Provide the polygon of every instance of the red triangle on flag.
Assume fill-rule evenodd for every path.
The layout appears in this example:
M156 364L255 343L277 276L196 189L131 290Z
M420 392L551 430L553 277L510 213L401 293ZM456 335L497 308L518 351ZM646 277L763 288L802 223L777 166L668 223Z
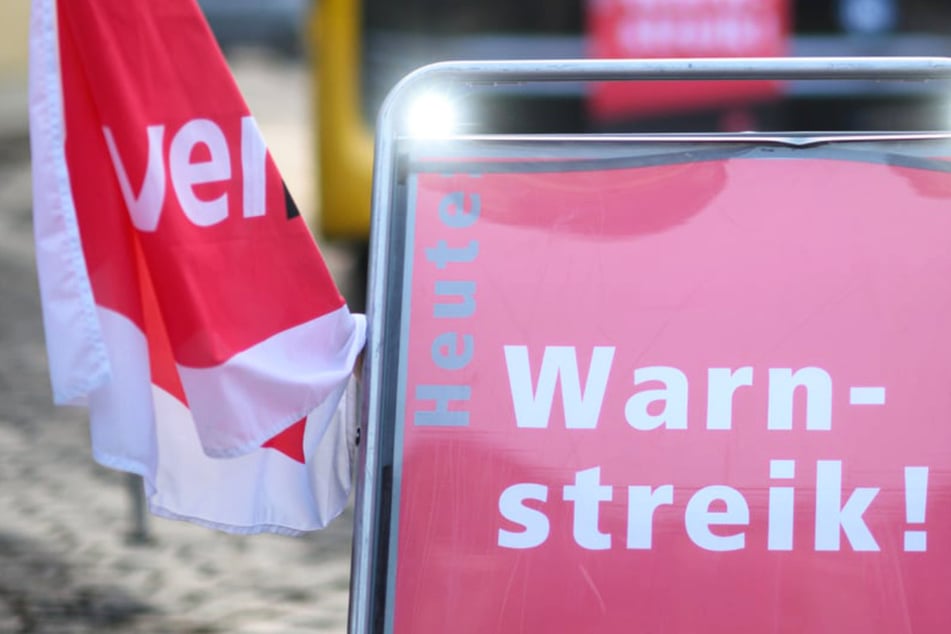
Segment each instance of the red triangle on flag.
M286 455L290 458L302 464L305 464L305 458L303 442L306 423L306 418L303 418L272 438L261 446L277 450Z

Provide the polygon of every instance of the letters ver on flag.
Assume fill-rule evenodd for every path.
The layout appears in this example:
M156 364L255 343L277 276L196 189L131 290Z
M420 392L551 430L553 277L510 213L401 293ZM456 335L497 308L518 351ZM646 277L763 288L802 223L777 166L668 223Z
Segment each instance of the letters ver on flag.
M320 528L340 512L350 487L350 441L346 424L334 414L364 341L364 317L350 314L288 193L205 21L193 0L34 0L31 28L31 130L37 258L55 402L89 406L93 454L102 465L143 475L152 512L235 532L271 531L289 533Z

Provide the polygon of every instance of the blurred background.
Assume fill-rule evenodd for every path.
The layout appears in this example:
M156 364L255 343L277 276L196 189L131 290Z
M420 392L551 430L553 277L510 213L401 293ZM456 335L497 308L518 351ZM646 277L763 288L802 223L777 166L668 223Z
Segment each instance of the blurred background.
M199 0L277 163L354 310L363 310L369 218L373 123L382 98L401 75L422 64L443 59L633 57L906 55L941 56L951 54L951 4L943 0L388 0ZM26 89L28 0L2 0L0 16L0 632L345 632L352 518L349 511L326 531L302 538L228 536L193 526L135 516L129 480L90 461L85 412L52 407L33 261ZM561 85L458 97L419 117L427 125L442 124L439 132L557 132L797 130L946 130L951 120L951 94L943 83L824 82L775 84L730 82L714 86Z
M199 0L226 52L250 45L263 47L288 60L302 60L313 99L309 133L314 144L312 174L315 206L311 221L316 234L351 259L356 280L345 288L353 308L362 310L369 216L373 123L387 91L406 73L429 62L456 59L548 59L590 57L859 56L942 56L951 54L951 4L940 0L524 0L404 0L397 3L384 0ZM432 112L432 102L421 108L416 119L431 127L436 122L451 129L428 132L563 132L803 130L944 130L951 121L951 108L946 85L939 83L824 82L727 82L671 86L655 83L584 85L578 84L538 85L486 94L454 95L445 112Z

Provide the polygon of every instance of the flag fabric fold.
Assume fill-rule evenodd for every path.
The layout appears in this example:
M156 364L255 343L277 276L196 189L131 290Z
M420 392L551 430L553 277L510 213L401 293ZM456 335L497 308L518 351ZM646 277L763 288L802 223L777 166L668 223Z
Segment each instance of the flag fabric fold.
M338 409L365 339L364 317L350 313L289 194L195 0L33 0L30 39L30 111L36 251L54 401L89 406L93 456L103 465L143 475L152 512L235 532L297 532L321 528L342 510L349 492L354 420Z

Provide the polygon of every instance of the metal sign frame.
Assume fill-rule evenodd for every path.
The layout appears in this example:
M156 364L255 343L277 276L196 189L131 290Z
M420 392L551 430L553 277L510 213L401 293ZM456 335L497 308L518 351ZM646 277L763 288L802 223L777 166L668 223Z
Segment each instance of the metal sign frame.
M405 131L402 118L413 95L432 88L449 91L495 90L522 84L567 82L674 80L819 80L922 81L951 79L951 58L912 57L886 58L825 58L489 61L447 62L426 66L405 77L389 94L379 115L375 148L368 302L368 339L363 370L362 421L363 434L358 457L349 625L351 634L383 633L388 575L385 569L390 557L387 548L393 478L393 417L402 398L399 394L400 314L403 277L402 256L398 247L405 235L405 220L395 210L402 188L399 177L401 144L412 139ZM786 135L773 133L734 135L725 134L691 135L692 140L808 144L847 138L878 138L886 135ZM925 132L918 134L901 134L902 138L948 138L948 133ZM624 139L684 139L684 135L631 135ZM591 140L593 136L577 135L561 137Z

